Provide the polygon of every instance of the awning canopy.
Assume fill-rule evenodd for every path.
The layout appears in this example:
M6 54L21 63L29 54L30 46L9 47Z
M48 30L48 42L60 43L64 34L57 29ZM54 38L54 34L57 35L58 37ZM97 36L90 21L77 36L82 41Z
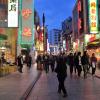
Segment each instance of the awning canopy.
M0 40L7 40L7 35L1 34L0 35Z
M23 48L27 48L27 49L31 47L33 45L29 44L21 44L22 49Z
M89 42L87 45L87 49L96 48L100 47L100 39L98 39L92 42Z

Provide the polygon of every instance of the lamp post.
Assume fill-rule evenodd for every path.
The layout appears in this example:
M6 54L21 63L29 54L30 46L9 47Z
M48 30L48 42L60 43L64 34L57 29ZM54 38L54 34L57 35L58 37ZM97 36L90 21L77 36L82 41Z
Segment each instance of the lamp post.
M43 27L43 50L45 53L45 16L44 12L42 17Z

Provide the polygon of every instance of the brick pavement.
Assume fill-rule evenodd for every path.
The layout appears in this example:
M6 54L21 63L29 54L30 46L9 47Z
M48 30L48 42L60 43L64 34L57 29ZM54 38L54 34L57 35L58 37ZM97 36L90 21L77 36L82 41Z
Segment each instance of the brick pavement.
M47 74L44 72L42 72L42 74L40 78L35 86L32 91L28 99L29 100L100 100L100 79L99 79L95 77L92 77L89 73L86 79L83 78L83 74L81 77L82 78L78 78L75 74L71 79L68 73L68 76L65 83L67 91L68 91L68 96L67 98L63 98L62 95L57 93L57 88L58 82L56 76L56 74L55 73L51 73L51 72L48 74Z
M0 100L20 100L21 98L24 94L30 85L31 83L32 85L32 83L36 78L39 73L36 69L36 66L33 65L31 68L32 69L29 69L25 66L24 65L23 72L24 73L19 73L18 71L7 76L3 77L0 78Z

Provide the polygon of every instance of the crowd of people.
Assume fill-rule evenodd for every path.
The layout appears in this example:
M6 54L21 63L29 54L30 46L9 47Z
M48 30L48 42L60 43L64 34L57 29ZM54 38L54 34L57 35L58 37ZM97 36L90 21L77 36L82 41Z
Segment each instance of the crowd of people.
M65 98L67 96L67 92L64 85L64 82L67 76L67 69L69 66L70 74L71 79L73 75L74 72L79 78L81 76L82 70L84 74L84 78L88 77L87 76L88 71L89 73L90 68L92 68L92 75L95 75L97 61L97 57L96 59L94 52L90 58L89 53L88 55L87 51L84 51L82 56L81 52L69 53L70 54L62 53L62 52L57 55L47 54L49 53L43 54L39 54L36 61L37 63L37 69L42 70L44 69L46 72L47 73L48 73L50 68L48 67L51 67L52 72L56 72L57 73L58 83L59 81L58 89L58 93L61 93L62 90L63 93Z
M24 73L22 71L24 63L25 65L26 63L27 67L31 68L32 60L32 59L31 55L24 56L26 57L24 59L24 57L21 53L17 58L17 62L18 70L20 73Z
M88 77L87 76L88 71L89 73L90 68L92 68L92 73L93 77L95 74L97 61L97 57L96 59L94 52L90 58L89 54L86 52L88 51L84 51L82 55L81 52L70 53L68 54L62 52L57 55L49 54L48 53L42 54L38 54L36 61L37 63L37 69L40 70L45 70L46 73L48 73L50 69L50 67L52 72L56 72L57 74L57 78L59 83L58 88L58 93L61 93L61 91L63 92L63 96L65 97L67 96L67 92L64 85L64 82L67 76L67 70L69 67L70 73L70 77L72 78L74 74L74 73L79 77L81 76L82 70L83 72L84 78ZM17 64L19 67L18 71L22 73L23 64L26 63L29 68L31 67L32 61L32 57L29 55L27 55L25 59L26 62L23 61L23 56L20 54L17 58Z

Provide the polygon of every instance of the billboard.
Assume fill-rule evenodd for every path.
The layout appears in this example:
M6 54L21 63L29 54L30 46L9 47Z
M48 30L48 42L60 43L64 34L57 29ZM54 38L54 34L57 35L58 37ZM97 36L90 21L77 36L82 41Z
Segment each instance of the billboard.
M26 0L22 0L24 1L20 1L19 4L19 13L20 11L19 18L19 27L18 40L19 44L29 44L29 45L34 43L34 29L33 31L34 23L34 13L33 4L33 0L28 0L30 1Z
M18 0L8 0L8 27L18 27Z
M5 2L5 0L4 1L0 1L0 27L18 27L18 0L7 0L7 2ZM2 3L1 4L1 2L2 2Z
M97 5L98 1L99 0L88 0L89 10L89 25L90 33L95 33L93 34L98 33L98 3Z

